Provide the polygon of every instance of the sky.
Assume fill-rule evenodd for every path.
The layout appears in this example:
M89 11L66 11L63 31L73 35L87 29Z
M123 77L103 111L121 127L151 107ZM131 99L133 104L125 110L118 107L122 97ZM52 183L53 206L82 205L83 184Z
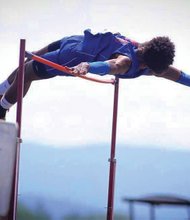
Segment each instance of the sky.
M84 1L74 0L40 0L26 1L1 0L0 15L0 46L1 50L0 57L1 62L0 69L0 81L4 80L18 64L19 48L19 39L26 39L26 50L35 51L62 37L77 34L82 34L85 29L89 28L96 32L107 31L119 32L128 37L140 42L146 41L156 36L169 36L176 45L176 54L174 66L190 74L189 58L190 54L190 16L189 12L190 6L190 0L135 0L131 1L125 0L98 0ZM99 143L109 143L111 138L113 95L114 87L110 85L105 85L74 78L57 77L53 79L35 82L24 100L23 111L22 139L26 142L33 142L62 147L83 146ZM154 77L143 76L137 79L120 80L117 142L125 146L154 146L175 149L190 149L189 133L190 129L190 116L189 112L190 106L190 88L167 80ZM7 115L7 121L14 122L16 109L14 106Z

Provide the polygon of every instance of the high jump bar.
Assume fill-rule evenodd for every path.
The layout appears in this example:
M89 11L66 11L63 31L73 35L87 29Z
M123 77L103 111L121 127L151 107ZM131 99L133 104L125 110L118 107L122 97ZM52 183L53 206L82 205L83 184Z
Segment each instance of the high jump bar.
M56 69L69 74L73 76L75 76L88 80L100 83L110 84L114 84L115 83L115 79L101 79L93 78L89 76L79 75L75 75L69 67L63 66L61 65L48 60L34 54L30 52L26 51L25 54L26 57L28 58L39 62L54 68L55 69Z

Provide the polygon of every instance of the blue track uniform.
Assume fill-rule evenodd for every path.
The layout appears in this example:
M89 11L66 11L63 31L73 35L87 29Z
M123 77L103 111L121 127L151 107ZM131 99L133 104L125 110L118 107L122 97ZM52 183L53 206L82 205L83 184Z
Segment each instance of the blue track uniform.
M82 62L86 62L105 61L115 57L116 54L120 54L129 57L132 63L129 69L126 74L121 74L123 75L118 74L118 77L123 78L135 78L145 74L150 70L146 69L139 71L139 63L136 54L137 44L130 41L120 34L114 34L110 32L102 33L92 34L90 30L85 30L83 35L76 35L64 38L60 41L60 45L58 49L45 54L46 55L41 56L46 59L64 66L72 67L77 65ZM70 76L69 74L62 72L45 65L44 69L44 65L34 61L34 66L38 75L44 75L41 77L46 78L53 77L58 75L65 76Z

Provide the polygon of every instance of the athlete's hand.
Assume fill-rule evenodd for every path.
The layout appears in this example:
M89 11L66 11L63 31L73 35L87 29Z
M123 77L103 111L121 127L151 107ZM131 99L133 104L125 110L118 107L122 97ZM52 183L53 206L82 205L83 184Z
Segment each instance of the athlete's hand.
M72 72L76 75L84 75L88 73L89 68L89 64L87 62L83 62L79 64L78 65L71 68Z

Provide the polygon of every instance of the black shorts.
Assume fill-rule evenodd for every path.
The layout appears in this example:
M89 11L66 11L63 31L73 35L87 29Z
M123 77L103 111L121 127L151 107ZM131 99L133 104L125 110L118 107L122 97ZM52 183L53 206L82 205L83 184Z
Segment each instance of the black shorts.
M55 75L52 75L48 74L48 73L44 64L41 63L34 60L33 63L33 69L35 73L38 77L42 79L46 79L55 77Z

